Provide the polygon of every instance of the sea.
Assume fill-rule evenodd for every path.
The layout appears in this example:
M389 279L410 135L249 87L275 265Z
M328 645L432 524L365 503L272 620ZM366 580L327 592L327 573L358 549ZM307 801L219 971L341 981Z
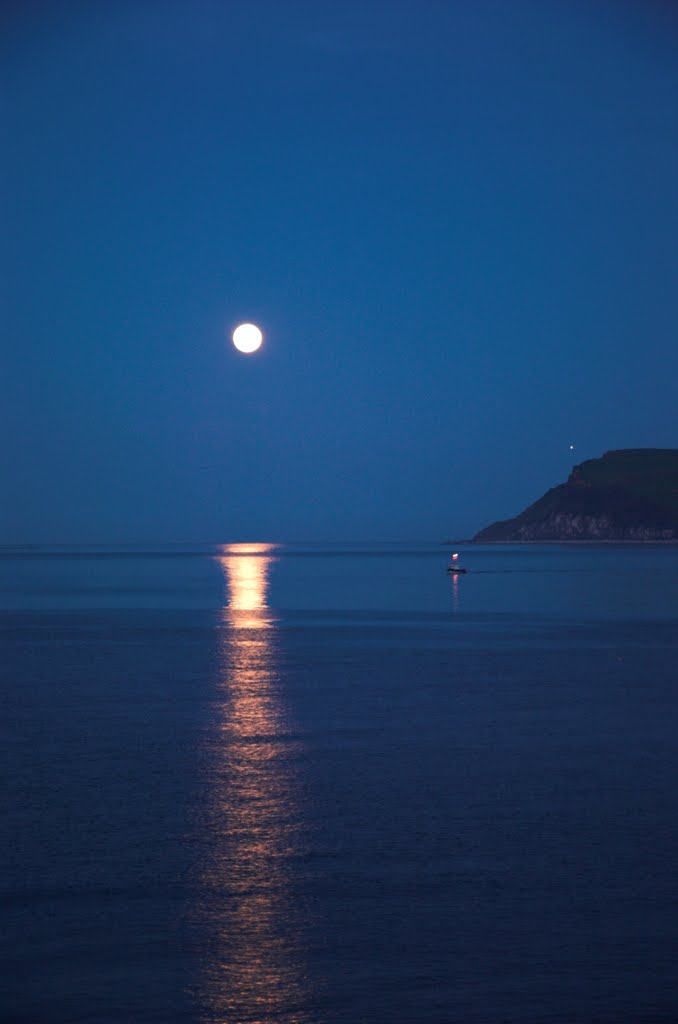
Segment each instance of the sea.
M462 545L463 576L446 573L452 548L430 543L325 545L260 543L243 544L1 548L0 553L2 892L0 1019L4 1024L588 1024L667 1024L678 1021L678 546Z

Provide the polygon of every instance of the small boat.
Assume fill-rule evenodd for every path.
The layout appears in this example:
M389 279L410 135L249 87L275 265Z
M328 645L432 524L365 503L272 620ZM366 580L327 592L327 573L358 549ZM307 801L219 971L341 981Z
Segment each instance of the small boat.
M466 574L467 570L458 565L458 560L459 556L457 552L452 555L452 560L450 564L446 570L447 573L456 575L459 574Z

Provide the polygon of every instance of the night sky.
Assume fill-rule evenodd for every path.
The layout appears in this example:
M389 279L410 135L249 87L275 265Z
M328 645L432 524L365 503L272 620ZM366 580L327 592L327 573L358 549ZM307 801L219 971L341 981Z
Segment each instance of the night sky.
M304 3L291 0L71 3L4 2L0 16L2 117L0 425L2 429L0 543L26 542L440 539L466 536L495 519L512 515L566 476L573 464L617 447L678 446L678 8L667 0L477 0ZM243 319L258 323L266 336L260 353L243 357L230 345L230 330Z

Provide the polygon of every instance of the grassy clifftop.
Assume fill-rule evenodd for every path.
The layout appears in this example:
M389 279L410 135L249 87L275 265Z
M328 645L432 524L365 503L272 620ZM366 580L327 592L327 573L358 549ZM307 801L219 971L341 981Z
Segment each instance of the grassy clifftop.
M626 449L608 452L600 458L587 461L575 467L566 483L553 488L513 519L497 522L479 532L474 539L479 541L576 540L678 540L678 449Z
M600 458L587 461L574 468L568 480L570 484L594 487L620 487L655 503L668 512L678 515L678 449L624 449L607 452Z

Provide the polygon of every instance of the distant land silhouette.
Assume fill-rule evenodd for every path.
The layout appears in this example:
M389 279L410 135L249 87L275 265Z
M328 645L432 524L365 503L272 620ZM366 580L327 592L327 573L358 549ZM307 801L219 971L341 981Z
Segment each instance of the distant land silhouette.
M567 481L551 489L517 516L488 526L472 538L477 541L678 541L678 449L647 449L615 450L607 452L600 458L586 461L574 467Z

